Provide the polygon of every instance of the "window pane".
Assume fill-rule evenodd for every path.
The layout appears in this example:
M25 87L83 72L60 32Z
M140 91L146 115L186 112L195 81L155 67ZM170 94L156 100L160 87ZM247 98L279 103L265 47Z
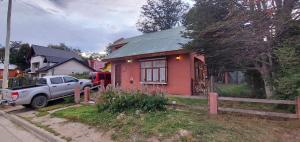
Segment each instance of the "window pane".
M47 80L43 78L39 78L41 79L38 79L36 84L39 85L47 85Z
M144 82L145 80L145 69L141 69L141 81Z
M50 80L52 85L53 84L59 84L63 83L63 79L60 77L55 77L57 78L51 78Z
M164 60L159 60L157 61L153 61L153 67L165 67L166 65L166 61Z
M101 80L105 80L105 75L103 74L99 74L99 79Z
M159 69L153 69L153 82L159 82Z
M160 82L166 82L166 69L164 68L160 68Z
M152 62L150 61L146 62L141 62L141 67L144 68L148 68L152 67Z
M146 78L147 76L146 81L150 81L148 82L152 81L152 69L147 69L146 72Z
M72 82L76 82L76 80L74 78L70 77L63 77L65 82L65 83Z

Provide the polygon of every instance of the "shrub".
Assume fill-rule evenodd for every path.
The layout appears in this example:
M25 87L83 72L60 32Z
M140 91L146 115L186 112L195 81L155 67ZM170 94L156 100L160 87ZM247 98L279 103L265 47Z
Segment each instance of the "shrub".
M162 94L147 95L143 93L139 92L127 92L117 91L109 90L111 91L104 92L98 101L97 107L100 112L104 111L117 112L122 112L130 110L140 110L144 112L161 111L166 109L165 105L166 106L168 101L166 97Z
M233 84L225 84L223 85L218 85L216 88L217 93L221 96L230 97L253 97L251 89L248 85L244 84L237 84L239 85Z

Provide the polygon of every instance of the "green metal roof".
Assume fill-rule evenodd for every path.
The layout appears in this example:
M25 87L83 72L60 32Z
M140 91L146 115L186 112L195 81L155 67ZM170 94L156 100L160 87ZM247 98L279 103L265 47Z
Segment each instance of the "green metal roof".
M183 45L181 44L187 44L190 40L190 39L182 37L182 33L185 29L185 27L178 27L171 29L157 32L144 34L142 35L126 39L124 39L124 43L126 43L124 46L108 55L105 59L111 59L125 57L138 55L163 52L169 51L173 51L182 49Z

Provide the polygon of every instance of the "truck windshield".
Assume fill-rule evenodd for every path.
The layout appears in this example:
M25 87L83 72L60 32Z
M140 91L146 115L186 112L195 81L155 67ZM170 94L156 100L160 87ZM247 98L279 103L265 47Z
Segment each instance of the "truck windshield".
M39 78L36 83L38 85L47 85L47 80L44 78Z

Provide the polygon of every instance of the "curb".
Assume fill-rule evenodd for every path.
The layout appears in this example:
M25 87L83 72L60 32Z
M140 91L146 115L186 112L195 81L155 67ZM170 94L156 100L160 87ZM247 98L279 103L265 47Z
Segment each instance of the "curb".
M66 141L62 139L56 136L55 136L51 133L46 131L41 128L37 127L36 126L21 118L20 118L17 116L9 114L1 110L0 111L0 116L2 116L16 124L20 126L31 133L36 136L40 139L46 142L64 142Z

